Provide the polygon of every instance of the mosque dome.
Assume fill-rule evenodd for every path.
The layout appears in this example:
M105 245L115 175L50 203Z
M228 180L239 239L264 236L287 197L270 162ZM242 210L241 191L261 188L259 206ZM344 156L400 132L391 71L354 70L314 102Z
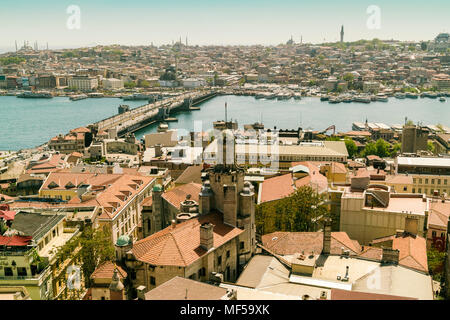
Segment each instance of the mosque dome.
M116 245L120 247L129 245L130 243L130 237L126 235L123 235L119 237L116 242Z

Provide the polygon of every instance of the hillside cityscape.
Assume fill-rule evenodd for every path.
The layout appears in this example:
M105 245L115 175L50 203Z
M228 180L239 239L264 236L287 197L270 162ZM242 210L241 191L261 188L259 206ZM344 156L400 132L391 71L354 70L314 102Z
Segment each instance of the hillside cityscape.
M345 25L338 25L335 31L339 41L314 44L288 38L280 45L192 45L185 36L164 45L101 45L72 49L51 49L46 45L16 40L13 51L0 54L0 257L0 300L449 300L450 294L449 228L450 224L450 33L438 32L431 41L363 40L347 42Z

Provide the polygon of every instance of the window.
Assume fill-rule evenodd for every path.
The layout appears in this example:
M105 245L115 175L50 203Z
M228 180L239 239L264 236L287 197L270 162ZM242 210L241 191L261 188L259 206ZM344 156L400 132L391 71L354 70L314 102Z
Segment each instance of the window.
M441 234L441 238L445 238L445 233L442 232Z
M230 250L228 250L226 254L226 257L229 258L230 256Z
M404 186L403 189L403 191L407 191L407 186Z
M218 265L221 266L222 262L222 256L219 256L217 260Z
M415 193L415 188L412 188L412 193Z
M155 277L151 276L150 277L150 283L151 285L155 285L156 284Z
M447 179L444 180L444 185L447 185Z
M434 184L435 183L435 179L431 179L431 184Z
M436 236L436 231L432 231L432 237L435 238Z
M17 270L18 276L27 276L27 271L25 267L18 267Z
M428 184L428 180L429 181L427 177L425 180L425 184Z
M437 179L437 184L440 185L441 183L441 179Z
M8 267L6 267L5 266L4 271L5 276L13 276L13 273L12 268Z
M241 250L244 249L244 242L240 242L240 248Z

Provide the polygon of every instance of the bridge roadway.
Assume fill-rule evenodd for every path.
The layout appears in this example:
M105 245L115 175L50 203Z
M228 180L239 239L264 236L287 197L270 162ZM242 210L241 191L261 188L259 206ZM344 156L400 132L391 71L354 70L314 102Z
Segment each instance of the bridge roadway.
M174 110L184 108L188 111L192 104L199 103L216 95L216 92L209 90L205 91L195 92L187 92L174 97L148 104L142 106L97 122L98 127L98 131L116 128L119 136L123 136L127 133L136 131L142 128L158 121L163 120Z

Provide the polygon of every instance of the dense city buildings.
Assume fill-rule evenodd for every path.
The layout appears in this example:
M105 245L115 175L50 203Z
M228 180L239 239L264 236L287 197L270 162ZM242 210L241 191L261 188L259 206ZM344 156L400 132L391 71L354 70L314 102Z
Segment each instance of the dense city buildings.
M103 45L59 50L39 49L28 45L0 55L0 99L32 100L37 109L45 100L71 104L77 109L76 101L111 101L111 109L104 116L95 106L82 112L92 113L92 119L62 131L40 124L45 138L40 146L0 151L0 299L31 300L322 300L442 300L449 289L450 163L450 124L443 114L440 123L428 124L427 114L440 111L425 110L414 120L403 114L400 123L394 123L389 113L370 120L365 112L387 102L395 113L395 101L428 102L433 106L445 107L450 93L449 35L443 32L430 41L365 40L346 42L351 30L343 25L335 30L336 42L313 44L290 40L278 45L193 45L181 40L165 45ZM229 96L246 96L271 103L280 117L296 119L293 127L284 127L286 122L271 124L244 108L230 116ZM352 103L363 111L346 120L349 127L344 130L333 121L318 129L310 126L311 114L303 119L301 111L308 109L310 100L336 109L317 109L317 118L325 118L325 110L337 114ZM226 98L213 112L214 117L198 125L195 116L209 100ZM174 125L185 114L193 125L188 128ZM288 101L299 101L293 110L282 109ZM240 118L250 113L254 119L246 123ZM64 112L55 109L51 112L64 117Z

